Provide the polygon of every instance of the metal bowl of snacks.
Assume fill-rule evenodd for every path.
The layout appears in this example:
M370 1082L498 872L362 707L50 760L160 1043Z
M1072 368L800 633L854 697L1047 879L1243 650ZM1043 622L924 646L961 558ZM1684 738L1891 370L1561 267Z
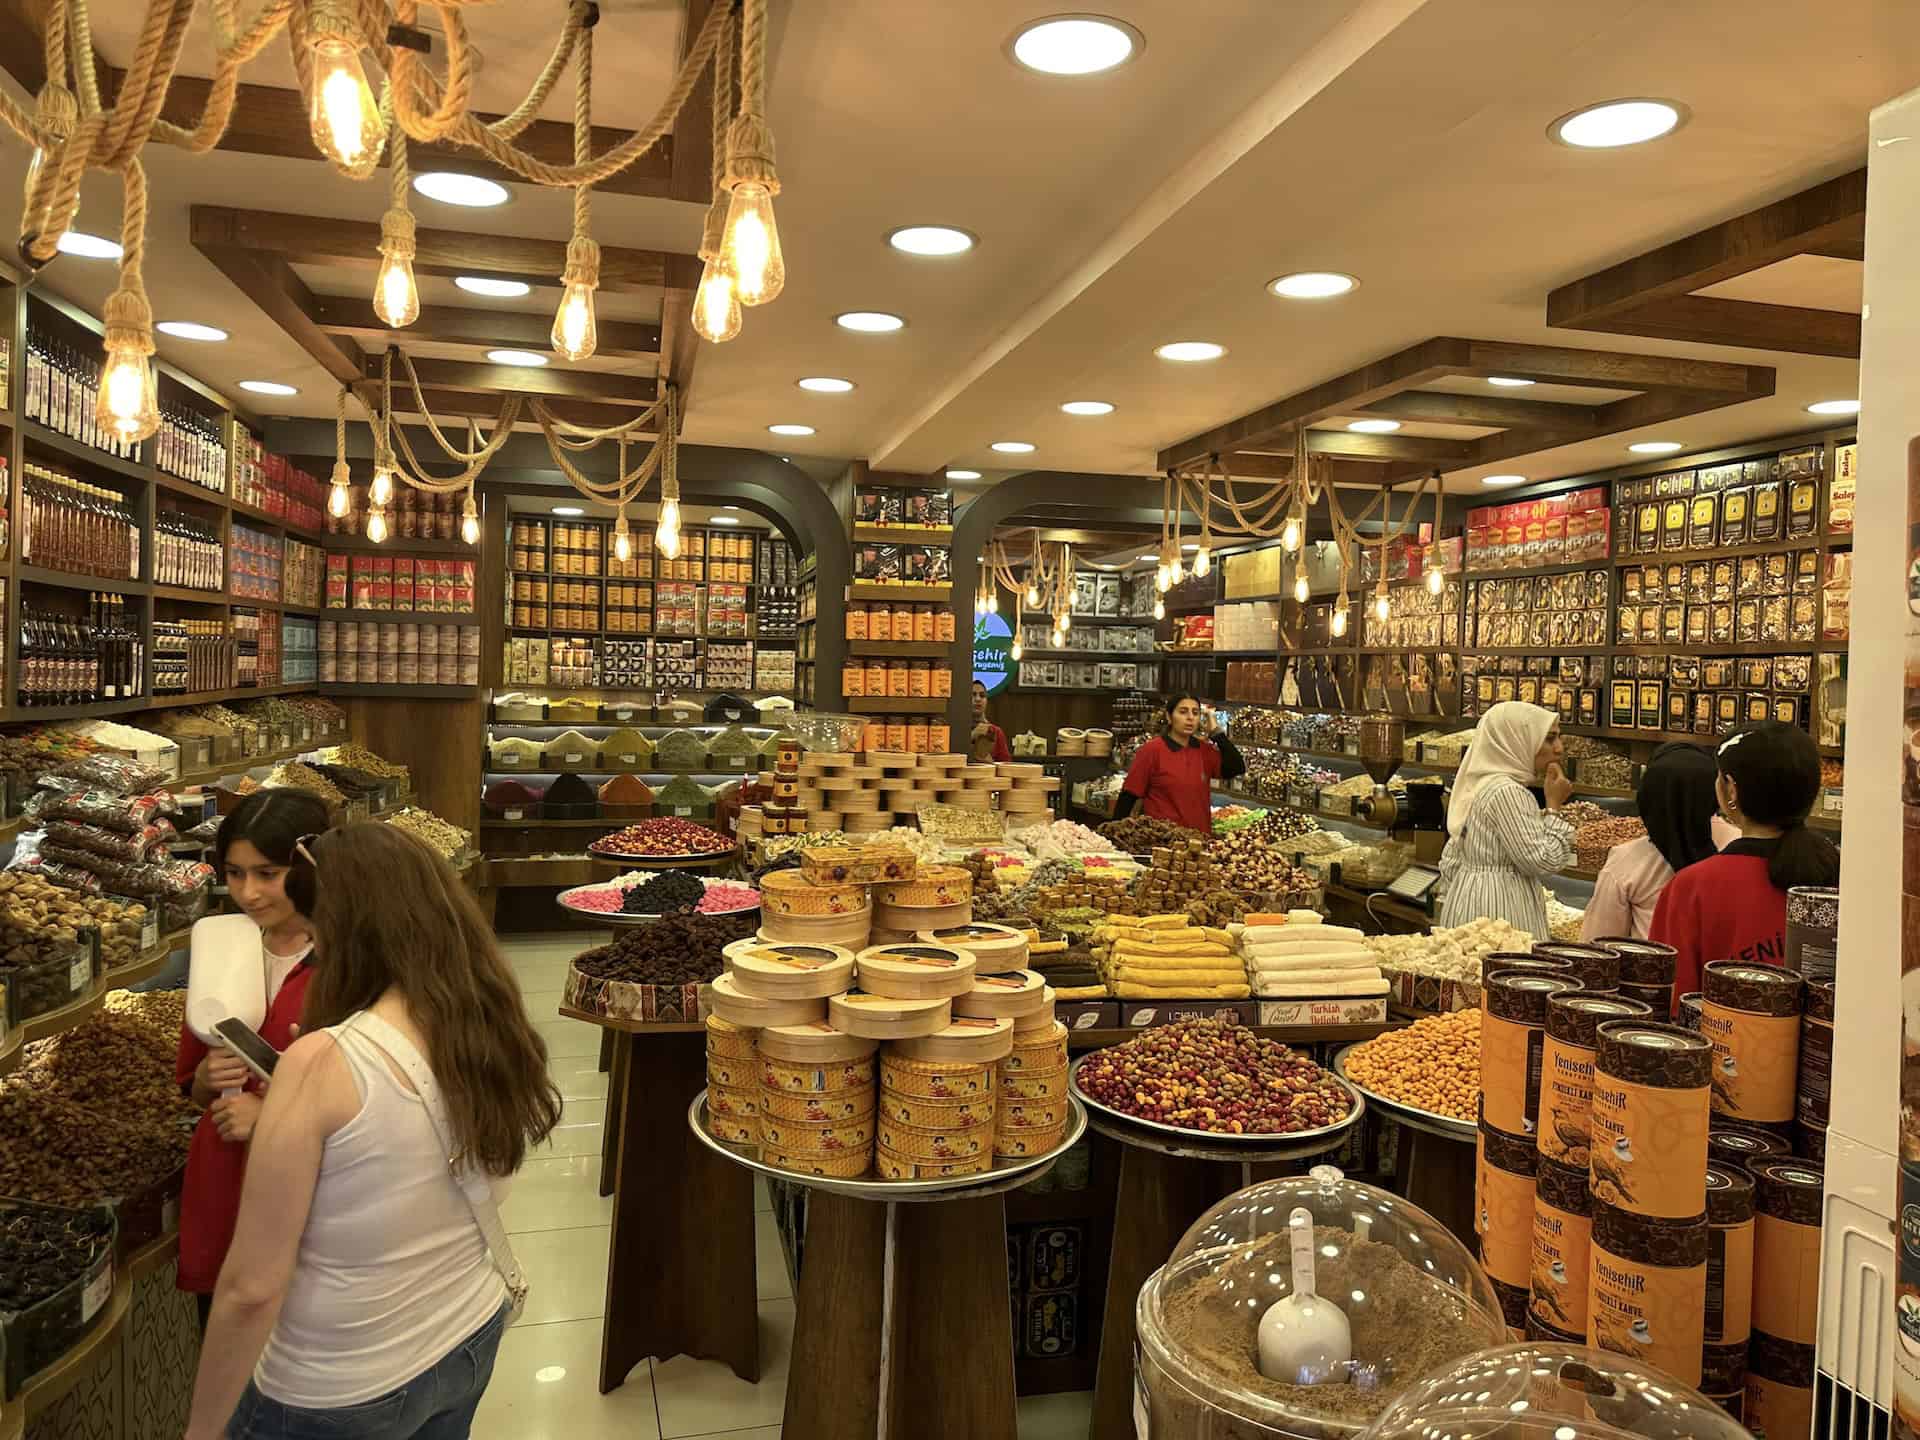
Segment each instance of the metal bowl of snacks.
M837 753L848 753L858 751L867 721L865 717L831 712L804 711L795 713L786 720L784 728L797 737L808 751L821 751Z

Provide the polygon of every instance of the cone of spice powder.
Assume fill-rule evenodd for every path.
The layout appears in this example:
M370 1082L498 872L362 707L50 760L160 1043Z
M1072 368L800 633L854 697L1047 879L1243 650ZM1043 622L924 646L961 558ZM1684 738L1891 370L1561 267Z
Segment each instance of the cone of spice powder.
M1709 1242L1701 1386L1703 1393L1725 1406L1743 1393L1752 1318L1756 1184L1746 1171L1710 1162L1707 1172L1707 1207Z
M1584 1178L1588 1168L1592 1081L1598 1026L1605 1021L1630 1018L1653 1018L1649 1005L1623 997L1591 991L1566 991L1550 997L1541 1071L1537 1142L1543 1159L1579 1170Z
M1550 996L1578 988L1572 981L1534 973L1499 973L1486 983L1481 1028L1483 1124L1510 1137L1523 1137L1530 1145L1536 1132L1545 1028Z
M1605 1022L1599 1027L1593 1090L1590 1153L1590 1182L1595 1200L1630 1214L1654 1219L1691 1220L1704 1215L1712 1048L1704 1038L1678 1027L1635 1020Z
M1712 1093L1714 1113L1748 1124L1784 1130L1794 1118L1800 1029L1802 979L1796 973L1775 966L1716 960L1705 965L1700 1030L1715 1050Z
M1782 1437L1810 1433L1819 1283L1823 1175L1819 1168L1796 1158L1756 1162L1751 1171L1755 1184L1755 1231L1752 1335L1746 1381L1746 1419L1751 1429Z

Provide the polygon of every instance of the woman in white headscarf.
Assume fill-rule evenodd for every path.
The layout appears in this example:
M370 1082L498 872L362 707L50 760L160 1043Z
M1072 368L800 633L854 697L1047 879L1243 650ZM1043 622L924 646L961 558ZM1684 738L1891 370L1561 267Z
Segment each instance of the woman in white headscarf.
M1441 875L1446 887L1439 922L1450 927L1481 917L1502 919L1542 941L1550 935L1540 879L1569 865L1572 857L1572 827L1555 813L1572 795L1562 768L1558 717L1553 711L1526 702L1501 702L1485 712L1455 780L1448 805L1449 840L1441 860ZM1545 814L1528 789L1537 776L1544 776Z

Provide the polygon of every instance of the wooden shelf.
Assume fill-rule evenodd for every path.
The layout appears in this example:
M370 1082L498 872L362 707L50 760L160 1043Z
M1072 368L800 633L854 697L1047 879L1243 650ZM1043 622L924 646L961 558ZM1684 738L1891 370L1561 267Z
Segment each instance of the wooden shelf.
M224 490L215 490L160 470L156 467L152 472L152 478L159 489L173 495L201 502L215 509L229 508L232 504Z
M73 1347L30 1377L7 1410L9 1417L17 1411L28 1425L43 1415L84 1378L97 1354L118 1340L129 1312L135 1283L141 1277L172 1260L178 1250L178 1233L174 1232L158 1237L117 1264L112 1295L89 1331Z
M1469 582L1496 579L1511 579L1558 575L1596 569L1608 569L1613 561L1608 555L1589 559L1550 565L1503 569L1487 569L1469 570L1463 573L1448 572L1448 578Z
M481 623L478 615L473 612L432 612L335 608L311 612L322 619L381 623L450 625L468 628L477 626Z
M65 436L37 422L28 420L20 426L23 441L30 446L66 457L79 464L144 483L155 475L146 464L124 460Z
M1816 536L1811 538L1788 539L1751 543L1738 546L1651 552L1638 555L1614 554L1610 563L1615 568L1644 568L1649 565L1660 565L1745 557L1822 548L1823 538Z
M609 831L621 829L638 822L628 819L564 819L560 820L538 819L515 821L511 820L483 818L479 823L481 830L562 829L597 829Z
M847 653L858 656L880 658L950 658L955 642L940 642L848 640Z
M141 596L149 595L152 589L145 581L87 575L43 568L23 563L17 569L17 578L23 582L85 592L89 591Z
M409 685L389 684L349 684L333 682L322 682L316 687L317 693L323 696L347 698L382 698L460 700L477 698L484 693L482 686Z
M328 537L322 531L308 529L233 498L226 498L226 503L234 514L252 523L280 530L287 536L317 547L323 546L326 540L339 537Z
M945 714L949 709L952 701L947 697L877 697L858 696L844 698L843 702L850 714Z
M225 607L228 603L228 597L220 591L211 591L175 586L156 584L152 585L150 593L157 599Z
M479 562L480 548L457 539L423 538L404 539L392 533L386 540L377 544L359 535L336 533L320 536L321 543L328 551L357 551L390 555L421 554L444 555L468 558ZM583 577L568 578L592 579L605 577Z
M878 582L854 582L849 589L849 599L858 602L884 601L898 603L919 603L944 604L951 600L951 585L911 586Z
M927 544L950 549L953 538L953 526L928 527L876 524L855 522L852 528L852 539L857 542Z

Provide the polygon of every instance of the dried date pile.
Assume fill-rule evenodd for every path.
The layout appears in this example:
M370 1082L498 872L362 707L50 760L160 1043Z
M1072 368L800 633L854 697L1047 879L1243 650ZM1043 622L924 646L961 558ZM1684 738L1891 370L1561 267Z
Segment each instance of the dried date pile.
M79 1278L110 1241L111 1221L104 1213L88 1213L68 1216L9 1206L0 1201L0 1311L22 1311L45 1300Z
M1152 1028L1133 1041L1094 1053L1078 1069L1078 1083L1089 1097L1124 1114L1193 1131L1227 1134L1288 1134L1325 1127L1345 1118L1353 1108L1350 1094L1338 1080L1311 1059L1229 1020L1195 1019Z
M83 1206L136 1193L165 1179L185 1163L191 1132L183 1120L156 1125L108 1104L81 1104L36 1087L26 1074L0 1084L0 1130L9 1140L0 1150L0 1195L70 1206ZM95 1093L110 1092L116 1078L103 1072L95 1076Z
M592 978L661 986L672 986L708 982L724 971L722 948L731 941L753 935L757 920L752 912L733 914L668 915L655 922L625 930L609 945L582 953L572 964Z
M1147 854L1156 847L1173 845L1193 838L1199 833L1157 817L1135 814L1119 820L1107 822L1099 827L1100 832L1120 850L1133 854Z

